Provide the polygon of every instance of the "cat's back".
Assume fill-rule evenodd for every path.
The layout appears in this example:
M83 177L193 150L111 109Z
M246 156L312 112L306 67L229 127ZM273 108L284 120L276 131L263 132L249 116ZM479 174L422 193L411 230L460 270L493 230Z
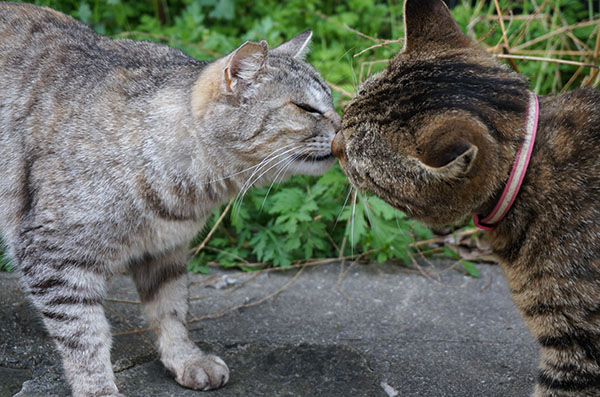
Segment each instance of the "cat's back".
M93 77L93 73L105 72L115 68L131 69L150 68L171 68L175 66L203 64L180 51L161 44L120 39L114 40L97 34L84 24L71 17L46 7L17 3L0 3L0 63L5 71L18 71L22 74L27 74L36 66L50 68L56 73L71 67L70 72L84 73L88 78Z
M572 91L539 97L540 112L536 138L530 162L520 193L523 204L510 210L516 219L526 219L531 214L536 214L535 223L527 224L527 236L520 241L527 242L528 250L512 248L504 253L497 249L501 257L510 258L509 262L527 265L539 259L540 255L545 255L549 261L566 264L575 261L584 253L589 252L591 259L600 251L600 229L597 221L600 217L600 92L591 88L579 88ZM506 235L494 234L491 239L499 246L505 246ZM544 245L542 254L539 244L542 240ZM519 248L521 244L511 244Z
M176 97L181 97L193 83L206 63L194 59L178 50L162 44L110 38L99 35L84 24L66 15L48 8L29 4L11 3L0 3L0 131L6 140L8 134L23 134L33 138L49 138L43 134L32 135L36 131L59 131L64 135L81 134L83 124L88 136L92 135L91 126L96 126L95 131L112 131L127 125L133 128L149 110L148 102L160 92L168 90ZM37 139L37 145L47 144Z
M4 73L19 70L26 75L34 59L38 65L43 64L45 59L53 58L64 52L67 43L71 52L79 48L95 46L100 37L84 24L66 15L46 7L23 3L0 3L0 63Z
M152 128L159 128L163 109L186 109L186 94L205 64L165 45L121 39L115 40L98 35L84 24L68 16L48 8L28 4L0 3L0 176L0 233L10 239L22 217L34 203L31 198L34 191L49 201L62 202L57 197L61 194L88 196L95 185L113 189L104 199L107 203L111 197L122 197L131 191L128 175L137 168L141 142L148 146ZM180 117L176 111L173 118Z
M78 30L79 34L83 33L94 33L86 25L64 14L47 7L33 5L26 3L20 3L2 2L0 5L0 30L3 34L0 38L0 42L5 43L14 42L16 38L20 38L24 42L26 37L35 35L37 33L50 30L59 30L63 32L70 30Z
M541 115L540 126L545 131L539 138L551 153L546 154L544 161L554 160L556 172L568 172L572 168L576 168L579 173L593 173L596 178L600 178L600 91L589 88L579 88L572 91L540 98ZM596 192L600 189L600 185L595 187Z
M542 106L546 107L553 123L555 129L569 130L577 134L581 134L584 140L588 139L598 141L600 140L600 91L590 88L584 87L560 94L545 96L542 100ZM593 148L600 151L600 148Z

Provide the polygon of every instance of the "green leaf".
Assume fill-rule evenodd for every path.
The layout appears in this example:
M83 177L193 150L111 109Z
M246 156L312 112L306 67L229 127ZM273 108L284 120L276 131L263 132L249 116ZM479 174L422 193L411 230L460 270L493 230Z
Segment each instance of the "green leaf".
M473 277L478 278L480 277L480 272L479 270L473 262L468 261L464 260L460 260L460 262L463 267L468 274Z
M209 13L209 17L212 17L218 19L232 20L234 16L234 12L235 6L234 0L219 0L212 11Z
M13 267L8 257L6 257L4 253L0 252L0 271L12 272Z
M77 18L88 25L91 22L92 12L91 8L87 2L81 2L77 13Z
M349 182L337 163L333 168L321 176L318 180L317 184L327 187L336 187L342 185L349 186Z
M192 272L195 273L210 274L210 268L205 264L204 260L204 256L201 254L200 256L196 257L189 261L187 266L187 270Z
M388 258L387 254L384 252L382 251L377 254L377 260L380 264L381 263L385 262Z
M448 257L454 259L459 260L461 259L459 254L448 246L444 246L443 249L444 254Z
M392 207L384 201L376 196L372 196L368 198L368 204L372 207L373 211L377 216L381 217L386 220L394 220L398 215L402 219L406 217L405 215Z

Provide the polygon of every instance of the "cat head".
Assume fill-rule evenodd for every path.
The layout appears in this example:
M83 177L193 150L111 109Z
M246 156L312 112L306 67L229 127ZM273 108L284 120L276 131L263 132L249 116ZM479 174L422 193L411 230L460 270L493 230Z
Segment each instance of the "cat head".
M312 33L307 31L273 49L269 49L266 42L246 42L230 54L210 64L200 77L192 93L192 106L195 117L199 120L206 132L219 137L221 155L227 156L222 160L236 163L236 168L246 168L263 162L264 182L280 172L279 176L302 173L309 174L321 174L336 161L331 152L331 143L340 126L340 118L333 106L330 89L314 68L302 59L308 50Z
M434 225L454 223L475 212L484 211L493 205L493 197L502 189L523 136L529 96L525 79L506 68L462 33L442 0L406 0L404 9L405 27L405 48L393 58L385 70L364 82L351 102L344 111L341 131L334 140L333 150L352 183L361 190L373 192L398 209L427 224Z

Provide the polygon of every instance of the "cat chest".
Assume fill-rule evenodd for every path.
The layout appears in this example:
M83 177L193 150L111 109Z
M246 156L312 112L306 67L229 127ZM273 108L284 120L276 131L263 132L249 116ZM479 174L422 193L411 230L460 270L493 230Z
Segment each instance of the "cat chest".
M175 221L159 219L152 219L132 241L132 247L135 255L146 253L151 255L158 254L183 246L187 246L195 236L201 229L204 223L204 219L197 221Z

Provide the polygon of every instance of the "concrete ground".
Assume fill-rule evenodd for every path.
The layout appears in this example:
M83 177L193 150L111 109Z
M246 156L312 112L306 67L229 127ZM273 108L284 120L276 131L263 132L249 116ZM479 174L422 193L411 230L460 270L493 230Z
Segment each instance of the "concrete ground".
M207 393L212 397L237 396L527 396L532 392L537 358L537 347L511 301L501 270L494 265L478 265L482 276L476 280L442 264L426 268L427 275L392 264L355 265L345 274L338 263L307 268L297 276L297 270L265 272L255 275L233 271L214 270L211 276L190 275L190 328L192 337L202 348L223 358L231 370L230 381L224 388ZM67 396L68 389L61 374L59 359L36 314L22 293L15 275L0 272L0 396ZM132 331L146 327L139 304L132 283L127 276L115 276L109 283L110 299L104 306L114 331L113 358L118 387L126 396L200 396L205 393L182 389L163 368L151 343L152 334Z

